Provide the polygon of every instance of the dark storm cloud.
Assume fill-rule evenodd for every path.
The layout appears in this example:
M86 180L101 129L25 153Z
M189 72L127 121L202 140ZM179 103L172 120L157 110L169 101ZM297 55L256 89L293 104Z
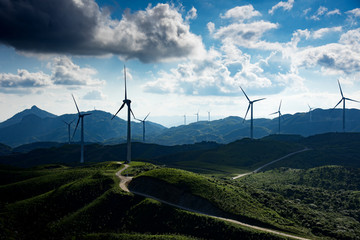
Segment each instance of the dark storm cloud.
M95 0L0 0L0 42L21 51L40 53L60 53L82 55L96 55L115 54L125 59L136 58L143 62L153 62L176 59L184 57L195 56L201 57L205 52L201 37L191 33L189 23L183 20L181 13L174 7L168 4L159 4L154 7L150 6L145 10L132 13L129 9L120 20L111 18L106 9L100 9Z
M85 11L91 7L91 1L87 1L88 7L81 7L71 0L52 1L46 0L0 0L0 41L6 45L12 46L19 50L46 53L85 53L84 44L93 38L93 33L96 26L97 16L96 12Z

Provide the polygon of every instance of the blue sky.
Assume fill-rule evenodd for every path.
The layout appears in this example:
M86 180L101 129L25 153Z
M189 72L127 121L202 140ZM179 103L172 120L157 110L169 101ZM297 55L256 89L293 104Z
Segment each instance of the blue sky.
M314 108L333 108L340 99L337 79L341 83L345 96L360 101L360 4L355 0L337 1L289 0L285 1L181 1L162 2L158 1L126 1L64 0L52 2L45 0L30 1L20 0L10 1L0 0L0 121L4 121L16 113L34 105L55 114L75 113L76 110L70 94L74 94L82 111L97 109L115 113L124 99L123 65L128 67L128 95L132 102L133 111L139 119L152 112L148 119L168 126L183 124L183 114L187 114L187 123L196 121L195 113L199 111L200 120L206 120L209 110L213 119L229 116L244 116L248 103L239 87L243 88L251 99L267 98L254 105L254 118L271 117L270 113L276 111L282 99L282 114L308 111L308 104ZM360 104L348 101L347 108L359 108ZM118 115L125 119L125 111Z

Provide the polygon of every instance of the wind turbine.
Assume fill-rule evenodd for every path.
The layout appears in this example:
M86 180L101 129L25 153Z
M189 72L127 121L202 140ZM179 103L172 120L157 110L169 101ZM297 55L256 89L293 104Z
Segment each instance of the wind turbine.
M208 120L210 123L210 111L208 111Z
M71 142L71 138L70 129L71 124L73 123L75 119L70 122L69 123L63 120L63 122L67 125L68 129L68 144L72 143Z
M251 107L251 118L250 133L250 137L252 140L253 136L253 103L266 99L264 98L258 99L251 101L247 95L246 94L244 90L240 87L240 88L249 102L249 103L243 122L244 122L248 113L248 112Z
M199 120L199 111L196 113L195 114L197 117L197 123Z
M310 107L309 103L308 105L309 109L309 117L311 122L312 120L312 110L314 110L314 108Z
M127 115L127 157L125 163L130 163L131 161L131 115L129 114L132 114L134 118L135 119L136 119L131 109L131 100L129 99L127 99L127 95L126 78L126 68L124 64L124 72L125 90L125 98L123 101L123 103L117 112L113 116L111 119L111 120L115 118L115 117L121 110L125 105L126 104L128 108Z
M143 128L143 142L145 142L145 122L150 113L150 111L145 118L143 120L135 118L137 120L141 122L142 122Z
M80 163L84 163L84 117L92 114L90 113L82 113L80 112L74 97L72 94L72 97L74 101L78 114L78 119L72 138L73 138L75 134L80 121L81 121L81 154Z
M278 114L278 123L279 135L281 130L280 125L280 118L282 117L283 119L283 117L280 110L281 108L282 101L281 99L280 104L278 110L278 111L271 114L270 115Z
M343 132L345 132L345 101L347 100L360 103L359 101L344 97L341 87L339 80L338 79L338 83L340 91L342 97L340 101L337 103L333 109L335 109L343 100Z
M184 115L184 125L186 125L186 115Z

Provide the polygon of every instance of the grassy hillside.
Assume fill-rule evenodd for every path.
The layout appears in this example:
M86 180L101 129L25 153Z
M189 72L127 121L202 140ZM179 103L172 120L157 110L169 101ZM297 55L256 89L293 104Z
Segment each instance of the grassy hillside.
M325 166L306 170L282 168L251 175L243 178L236 181L236 185L240 187L246 187L251 190L251 196L255 198L260 202L275 210L282 216L310 229L314 234L324 237L330 237L336 239L359 239L360 233L360 186L359 184L360 172L359 168L347 168L339 166Z
M121 191L118 186L118 180L115 176L115 172L123 166L113 162L100 163L83 167L67 167L60 165L49 165L30 169L0 168L3 174L0 180L0 239L140 239L236 239L240 238L249 239L283 239L267 233L251 230L211 218L170 207L153 200L146 199ZM150 168L159 168L148 164L134 163L134 169L130 170L137 174Z

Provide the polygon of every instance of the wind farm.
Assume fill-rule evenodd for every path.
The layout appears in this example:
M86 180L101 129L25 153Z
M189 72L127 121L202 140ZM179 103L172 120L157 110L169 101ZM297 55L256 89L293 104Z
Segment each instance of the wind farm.
M0 1L0 239L18 239L22 240L51 239L102 240L138 239L187 240L210 239L317 240L360 239L360 62L360 4L354 0L332 1L313 0L255 1L116 1L82 0L26 1Z

